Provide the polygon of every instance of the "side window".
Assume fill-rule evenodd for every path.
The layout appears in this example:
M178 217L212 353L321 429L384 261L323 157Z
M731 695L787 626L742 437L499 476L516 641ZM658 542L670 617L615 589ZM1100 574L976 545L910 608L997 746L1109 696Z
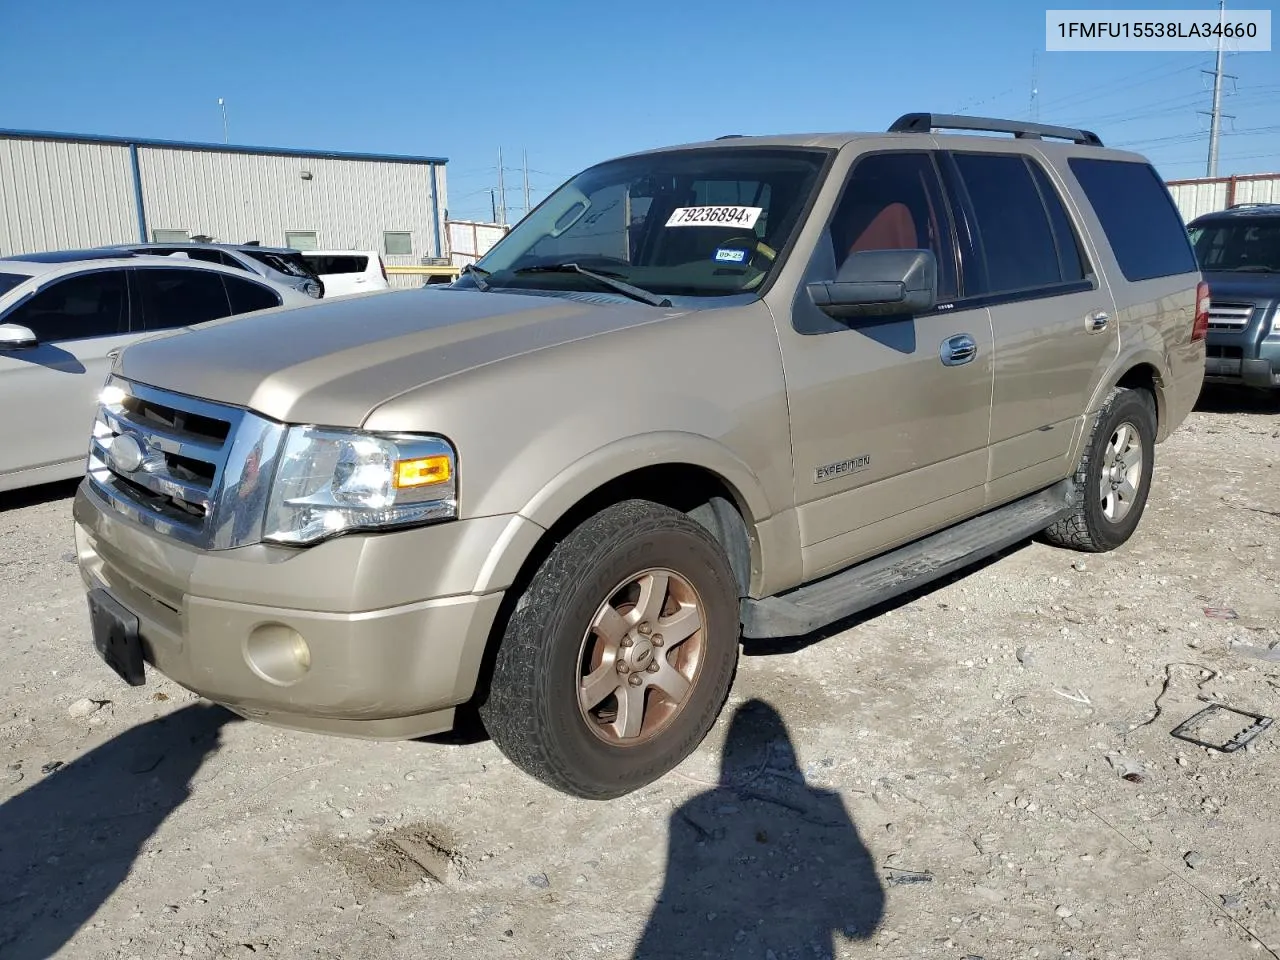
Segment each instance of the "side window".
M318 237L316 231L285 231L285 246L291 248L299 250L314 250L318 248Z
M388 255L413 255L412 232L402 231L385 231L384 236L384 252Z
M1062 274L1053 232L1046 209L1027 163L1018 154L953 154L953 156L972 205L976 230L985 259L987 278L985 293L999 293L1039 288L1061 283Z
M142 307L143 329L150 331L168 329L196 324L228 316L231 312L221 273L210 270L155 267L133 269Z
M224 277L223 281L230 299L230 306L233 314L237 314L280 306L282 302L281 297L273 290L263 285L235 277Z
M3 318L3 322L16 324L30 328L41 342L60 342L118 335L127 331L127 290L124 271L117 269L96 271L73 276L55 282Z
M1068 162L1097 216L1122 272L1127 280L1136 281L1195 272L1197 266L1183 221L1166 187L1149 164L1132 162L1074 157Z
M1038 163L1028 161L1050 219L1059 258L1061 277L1064 282L1075 282L1085 279L1088 273L1078 237L1065 208L1060 195Z
M854 252L890 249L930 249L938 260L938 296L941 301L956 298L957 292L955 261L951 222L932 157L925 153L885 153L870 155L857 161L833 217L829 231L837 269Z
M364 272L368 265L368 257L348 255L317 255L308 258L308 262L319 275L355 274Z

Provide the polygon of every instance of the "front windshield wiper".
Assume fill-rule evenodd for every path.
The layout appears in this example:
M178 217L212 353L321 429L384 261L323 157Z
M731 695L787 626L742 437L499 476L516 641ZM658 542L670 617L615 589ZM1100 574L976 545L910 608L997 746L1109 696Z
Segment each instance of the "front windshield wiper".
M466 263L461 268L460 273L473 276L477 288L482 292L487 292L489 289L489 284L483 278L492 272L471 263Z
M632 299L657 307L672 307L670 300L605 274L589 270L571 262L531 266L517 269L514 274L522 274L546 272L551 273L579 273Z
M1255 264L1251 265L1244 265L1233 268L1229 268L1231 272L1249 272L1272 273L1280 272L1280 269L1262 264Z

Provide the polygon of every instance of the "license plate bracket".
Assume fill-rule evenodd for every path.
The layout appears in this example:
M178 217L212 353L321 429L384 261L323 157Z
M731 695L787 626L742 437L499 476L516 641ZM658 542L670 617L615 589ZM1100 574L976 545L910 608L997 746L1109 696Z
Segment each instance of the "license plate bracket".
M107 665L113 669L130 686L141 686L145 684L145 671L138 617L130 612L105 590L98 588L89 592L88 598L94 647Z

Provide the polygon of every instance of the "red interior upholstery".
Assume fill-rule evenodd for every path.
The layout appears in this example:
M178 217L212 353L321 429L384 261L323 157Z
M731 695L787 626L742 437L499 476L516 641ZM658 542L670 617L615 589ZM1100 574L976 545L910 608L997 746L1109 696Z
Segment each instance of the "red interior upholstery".
M906 205L896 202L888 205L878 213L856 239L850 248L850 253L868 250L901 249L919 249L919 240L911 213Z

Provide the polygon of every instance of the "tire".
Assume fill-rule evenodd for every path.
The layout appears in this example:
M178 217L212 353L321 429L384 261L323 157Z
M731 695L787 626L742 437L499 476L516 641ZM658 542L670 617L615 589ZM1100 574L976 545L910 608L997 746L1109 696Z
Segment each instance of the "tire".
M725 552L706 529L681 512L648 501L628 500L606 508L583 522L554 547L517 600L497 650L491 682L479 709L487 730L503 754L521 769L562 793L588 799L619 797L661 777L685 759L707 735L725 702L737 665L740 624L737 586ZM682 640L678 635L695 623L701 624ZM682 687L677 674L690 684L677 702ZM691 602L699 616L688 614Z
M1084 552L1105 552L1117 548L1129 539L1138 525L1147 503L1154 462L1154 448L1157 423L1154 399L1147 390L1117 387L1111 391L1098 414L1073 481L1072 513L1047 529L1043 536L1052 544ZM1114 488L1110 498L1102 496L1103 471L1114 468L1124 474L1117 464L1115 444L1118 440L1132 451L1140 451L1141 461L1136 472L1131 466L1124 478L1134 492L1126 499L1123 495L1126 483ZM1126 426L1136 434L1131 441L1124 440L1120 433ZM1128 506L1122 512L1114 505L1117 501ZM1110 484L1117 482L1113 473Z

